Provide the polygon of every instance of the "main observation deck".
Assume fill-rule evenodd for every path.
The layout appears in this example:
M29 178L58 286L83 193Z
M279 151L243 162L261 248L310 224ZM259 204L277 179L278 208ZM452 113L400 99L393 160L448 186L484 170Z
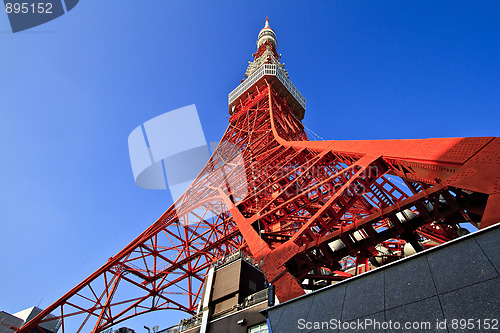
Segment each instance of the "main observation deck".
M251 87L256 86L259 88L266 86L266 81L283 97L294 112L295 115L301 120L304 118L306 103L305 99L293 84L286 76L283 70L278 65L272 64L264 64L230 93L228 97L229 113L232 114L234 108L242 99L246 98L245 94Z

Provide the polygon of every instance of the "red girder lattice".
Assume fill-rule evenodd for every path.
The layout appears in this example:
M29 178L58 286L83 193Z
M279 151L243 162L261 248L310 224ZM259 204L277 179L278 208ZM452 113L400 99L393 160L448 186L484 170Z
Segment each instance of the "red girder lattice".
M482 229L499 221L500 175L496 166L500 163L500 138L466 138L406 140L352 141L309 141L302 124L271 82L264 80L264 86L254 85L233 112L227 129L216 150L200 174L183 196L146 230L100 268L17 331L29 332L38 326L50 312L61 321L62 332L101 331L131 317L155 310L176 309L192 314L196 312L201 296L203 280L211 264L236 250L241 250L255 259L268 280L275 285L278 298L283 301L302 295L305 287L314 288L314 281L339 281L368 268L368 258L378 255L377 244L400 252L407 241L417 248L420 240L427 239L439 244L457 236L457 223L469 222Z

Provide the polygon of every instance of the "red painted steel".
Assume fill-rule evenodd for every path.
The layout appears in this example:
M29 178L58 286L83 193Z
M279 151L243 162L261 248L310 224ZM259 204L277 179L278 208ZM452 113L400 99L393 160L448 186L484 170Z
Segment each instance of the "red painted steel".
M459 236L459 223L469 222L480 228L499 222L500 180L500 138L460 138L413 140L309 141L301 122L287 100L277 90L275 81L264 78L249 88L231 113L228 127L217 149L200 174L183 196L143 233L96 271L23 327L17 332L28 332L44 321L45 316L51 313L63 322L63 332L67 332L71 320L79 324L73 330L99 332L131 317L155 310L174 309L195 314L202 292L202 283L210 265L236 250L241 250L254 258L270 282L275 285L278 298L283 301L302 295L305 287L314 289L332 281L338 281L370 269L369 258L379 257L388 262L401 258L404 244L409 243L415 248L434 246ZM258 50L256 58L268 48L277 55L273 45L265 43Z

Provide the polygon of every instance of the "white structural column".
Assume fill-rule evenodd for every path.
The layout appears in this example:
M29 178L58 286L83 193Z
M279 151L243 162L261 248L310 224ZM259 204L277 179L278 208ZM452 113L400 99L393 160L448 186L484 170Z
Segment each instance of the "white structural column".
M203 298L203 303L201 311L202 310L203 311L201 327L200 328L200 333L207 333L209 314L209 304L211 295L214 276L214 266L212 266L209 271L207 276L207 280L205 288L205 292Z

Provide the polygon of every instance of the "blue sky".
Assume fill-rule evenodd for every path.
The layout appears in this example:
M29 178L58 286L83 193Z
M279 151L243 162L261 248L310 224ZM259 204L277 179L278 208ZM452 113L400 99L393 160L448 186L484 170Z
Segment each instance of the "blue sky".
M128 156L127 137L132 130L147 120L168 111L195 103L208 141L219 141L227 125L227 94L238 85L256 48L257 35L268 15L278 39L278 50L294 84L306 98L307 105L304 124L324 139L388 139L477 136L500 136L500 2L496 1L285 1L175 1L153 0L141 2L111 0L103 1L81 1L72 11L50 23L12 35L6 14L0 13L0 281L0 310L12 313L34 305L46 307L96 269L157 219L172 203L167 191L143 190L135 185ZM176 323L184 315L164 312L139 318L129 325L142 332L142 325L167 327Z

